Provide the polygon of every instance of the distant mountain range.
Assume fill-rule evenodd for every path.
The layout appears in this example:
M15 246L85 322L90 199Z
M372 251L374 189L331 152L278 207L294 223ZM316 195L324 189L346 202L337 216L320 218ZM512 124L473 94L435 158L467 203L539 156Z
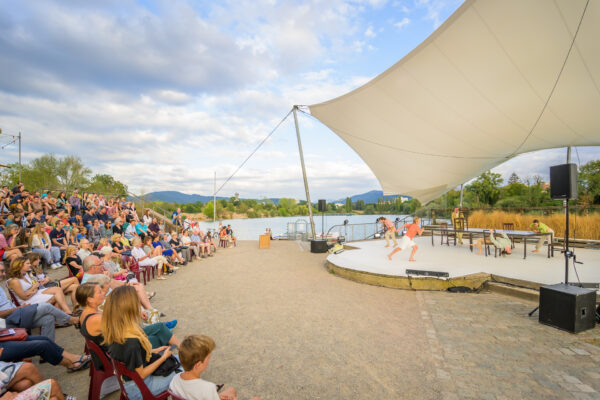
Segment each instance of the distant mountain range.
M159 191L146 194L145 201L163 201L165 202L182 204L193 203L198 201L205 203L213 200L212 196L201 195L197 194L187 194L177 191ZM393 195L383 196L383 192L380 190L371 190L371 191L364 193L351 196L352 202L360 200L364 201L366 204L375 203L381 198L385 198L385 200L393 200L397 198L397 195ZM337 200L328 200L328 202L341 203L345 203L345 198ZM279 198L271 198L270 200L277 205L279 201ZM231 197L225 197L217 196L217 199L228 199Z

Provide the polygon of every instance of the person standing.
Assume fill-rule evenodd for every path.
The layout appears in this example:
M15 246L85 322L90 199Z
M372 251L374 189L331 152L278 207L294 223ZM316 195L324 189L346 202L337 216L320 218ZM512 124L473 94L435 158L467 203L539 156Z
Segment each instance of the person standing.
M463 230L465 229L464 222L464 214L460 212L459 208L457 206L453 211L451 215L451 221L453 226L455 230L459 230L457 229ZM458 244L463 244L463 234L457 232L456 235L458 240ZM458 218L462 218L462 220L457 221Z
M549 244L554 236L554 231L546 225L538 220L539 219L534 219L530 227L533 232L542 234L546 234L550 233L552 235L548 238ZM544 243L547 238L547 235L542 235L538 241L535 248L532 252L536 253L540 250Z
M390 220L382 216L377 220L379 221L386 230L384 237L386 241L386 243L385 247L389 247L390 243L389 244L390 238L393 240L394 244L394 248L398 246L398 245L397 241L395 237L396 229L394 223Z
M415 217L412 224L406 224L401 227L400 226L400 230L407 228L407 232L402 238L399 246L394 249L388 256L388 259L391 261L394 254L409 247L412 247L412 251L410 256L409 261L415 261L414 256L419 247L416 244L413 240L416 235L422 235L424 228L420 228L419 225L420 219L417 217Z

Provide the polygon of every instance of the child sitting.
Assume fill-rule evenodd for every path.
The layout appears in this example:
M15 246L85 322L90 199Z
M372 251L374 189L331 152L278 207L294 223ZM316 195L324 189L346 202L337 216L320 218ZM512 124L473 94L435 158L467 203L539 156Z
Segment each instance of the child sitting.
M181 343L179 350L179 356L184 372L176 375L171 382L169 388L171 392L180 397L190 400L237 400L237 394L234 388L229 388L225 390L219 396L216 384L201 379L200 375L205 371L208 366L212 352L216 346L214 340L209 337L201 335L188 335ZM257 396L250 400L260 400Z

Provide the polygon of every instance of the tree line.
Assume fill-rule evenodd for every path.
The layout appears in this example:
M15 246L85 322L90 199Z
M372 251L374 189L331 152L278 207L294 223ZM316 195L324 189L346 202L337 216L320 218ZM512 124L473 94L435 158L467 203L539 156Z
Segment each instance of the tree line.
M69 192L76 188L84 191L107 194L115 196L127 196L128 190L126 185L107 174L93 174L78 156L58 157L52 154L42 156L22 165L21 172L21 179L27 188L40 191L54 189ZM501 174L486 171L463 188L463 207L472 208L520 208L554 206L560 206L562 202L551 199L547 183L539 176L521 178L514 172L505 184ZM366 204L363 200L354 201L348 196L343 204L327 203L327 213L382 214L426 214L430 208L452 208L460 205L460 190L454 189L423 206L416 198L402 202L400 196L393 200L380 198L375 204ZM232 197L218 200L216 213L218 218L231 218L235 216L254 218L286 216L304 216L309 215L307 201L281 197L276 205L271 199L242 199ZM600 159L583 164L579 170L577 205L587 206L600 204ZM170 213L180 207L184 213L202 214L208 218L213 218L213 202L198 202L182 204L155 201L144 203L148 207L163 210ZM19 180L19 164L11 164L0 172L0 179L4 184L15 185ZM311 204L313 213L318 214L316 204Z

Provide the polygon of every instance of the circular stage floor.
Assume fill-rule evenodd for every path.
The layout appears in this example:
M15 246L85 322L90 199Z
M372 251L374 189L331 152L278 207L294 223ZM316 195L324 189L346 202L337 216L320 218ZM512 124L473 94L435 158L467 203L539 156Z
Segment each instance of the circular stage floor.
M328 267L332 272L346 278L361 282L395 288L426 290L444 290L452 286L465 286L478 289L485 281L492 279L534 288L547 284L563 282L565 264L563 255L559 252L555 252L555 257L547 258L545 248L539 253L530 253L533 246L529 245L527 258L523 259L523 246L517 243L512 255L501 257L478 255L470 251L468 245L439 245L439 238L435 237L435 246L431 246L431 237L417 237L415 241L419 247L415 256L416 262L409 262L410 248L396 253L391 262L387 257L393 248L385 248L385 240L375 240L345 243L346 250L339 254L331 254L327 257ZM576 265L580 282L600 282L600 251L587 249L576 249L577 258L584 265ZM406 273L407 269L413 270L443 272L448 274L448 278L424 277ZM569 282L577 282L577 277L570 262L569 273Z

